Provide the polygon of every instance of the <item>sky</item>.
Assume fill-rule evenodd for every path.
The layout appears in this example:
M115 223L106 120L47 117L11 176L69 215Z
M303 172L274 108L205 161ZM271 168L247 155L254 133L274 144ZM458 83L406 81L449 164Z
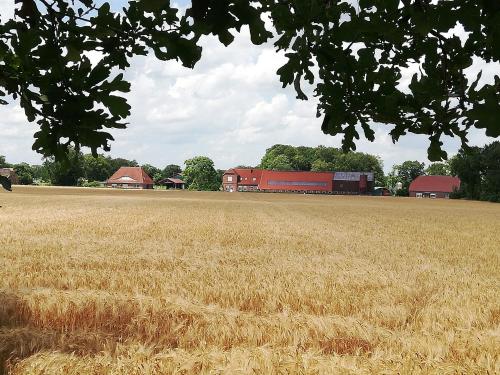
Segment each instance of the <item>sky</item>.
M127 97L132 108L127 129L112 131L115 141L111 143L110 156L137 160L141 165L146 163L161 167L171 164L183 165L186 159L203 154L214 160L216 168L225 169L238 165L257 165L267 149L277 143L283 144L311 146L321 145L339 147L341 143L341 136L332 137L321 132L322 118L316 118L316 100L311 94L308 101L301 101L295 98L294 88L283 88L275 71L286 61L283 55L275 52L271 43L256 47L250 43L248 30L244 30L227 49L213 37L204 38L202 58L194 69L184 68L176 61L164 62L158 60L153 56L134 58L125 75L133 87ZM13 102L6 106L0 106L0 155L5 155L8 162L13 163L24 161L31 163L40 163L42 157L30 149L37 126L28 122L18 104ZM377 138L373 143L366 140L357 141L357 151L375 154L382 158L386 172L394 165L406 160L417 160L429 163L427 156L428 139L424 136L408 135L403 137L394 145L389 135L390 126L373 124ZM470 69L470 77L475 76L480 69L484 69L483 81L490 79L500 66L486 66L479 62ZM475 130L469 136L472 145L483 145L493 140L480 131ZM457 139L444 138L444 148L451 156L461 147ZM0 0L0 13L3 19L13 12L13 0ZM409 72L402 80L409 80L411 76Z

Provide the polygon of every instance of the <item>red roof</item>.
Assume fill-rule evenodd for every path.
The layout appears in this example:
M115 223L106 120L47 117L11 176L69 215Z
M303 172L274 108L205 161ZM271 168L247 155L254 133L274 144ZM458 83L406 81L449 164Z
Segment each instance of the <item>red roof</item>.
M409 192L444 192L449 193L453 192L454 188L458 189L460 186L460 179L457 177L447 176L436 175L432 176L420 176L413 180L409 187Z
M146 174L146 172L140 167L122 167L112 175L107 181L107 183L118 183L122 184L124 183L137 184L137 183L141 184L152 185L153 181L150 176Z
M236 174L240 177L238 183L240 185L259 185L263 171L264 170L252 168L233 168L228 170L223 174Z
M287 172L279 171L264 170L262 173L261 180L259 186L259 190L283 190L294 191L298 190L303 191L332 191L333 172L320 172L298 171L291 171Z

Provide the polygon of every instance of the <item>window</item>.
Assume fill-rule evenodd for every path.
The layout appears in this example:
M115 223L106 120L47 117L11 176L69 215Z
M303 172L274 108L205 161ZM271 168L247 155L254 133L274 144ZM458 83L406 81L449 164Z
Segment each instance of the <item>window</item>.
M228 182L232 182L233 181L233 177L231 176L227 176L227 180Z
M252 177L254 178L251 180L256 181L256 177Z
M268 183L270 185L278 185L299 186L327 186L327 182L315 181L291 181L273 180L269 180Z

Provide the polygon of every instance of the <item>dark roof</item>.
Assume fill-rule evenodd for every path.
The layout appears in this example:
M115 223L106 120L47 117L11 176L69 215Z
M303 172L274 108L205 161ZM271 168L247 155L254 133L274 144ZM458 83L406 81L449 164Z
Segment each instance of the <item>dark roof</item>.
M170 177L172 178L166 178L159 181L158 182L162 184L169 182L176 184L184 184L186 183L182 180L177 178Z
M150 176L146 174L146 172L140 167L122 167L112 175L107 181L107 183L117 183L124 184L122 183L139 184L143 184L152 185L153 181Z
M436 175L432 176L420 176L413 180L409 187L409 191L420 192L444 192L451 193L455 188L458 189L460 188L460 179L457 177L447 176Z

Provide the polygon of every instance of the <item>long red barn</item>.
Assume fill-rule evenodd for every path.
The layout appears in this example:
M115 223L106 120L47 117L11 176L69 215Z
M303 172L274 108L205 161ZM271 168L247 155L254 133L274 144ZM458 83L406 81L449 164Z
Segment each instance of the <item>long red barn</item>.
M372 191L374 183L374 176L373 172L323 172L301 171L282 171L264 170L252 168L233 168L226 171L223 176L223 190L228 192L245 191L282 192L300 192L326 194L365 194Z

